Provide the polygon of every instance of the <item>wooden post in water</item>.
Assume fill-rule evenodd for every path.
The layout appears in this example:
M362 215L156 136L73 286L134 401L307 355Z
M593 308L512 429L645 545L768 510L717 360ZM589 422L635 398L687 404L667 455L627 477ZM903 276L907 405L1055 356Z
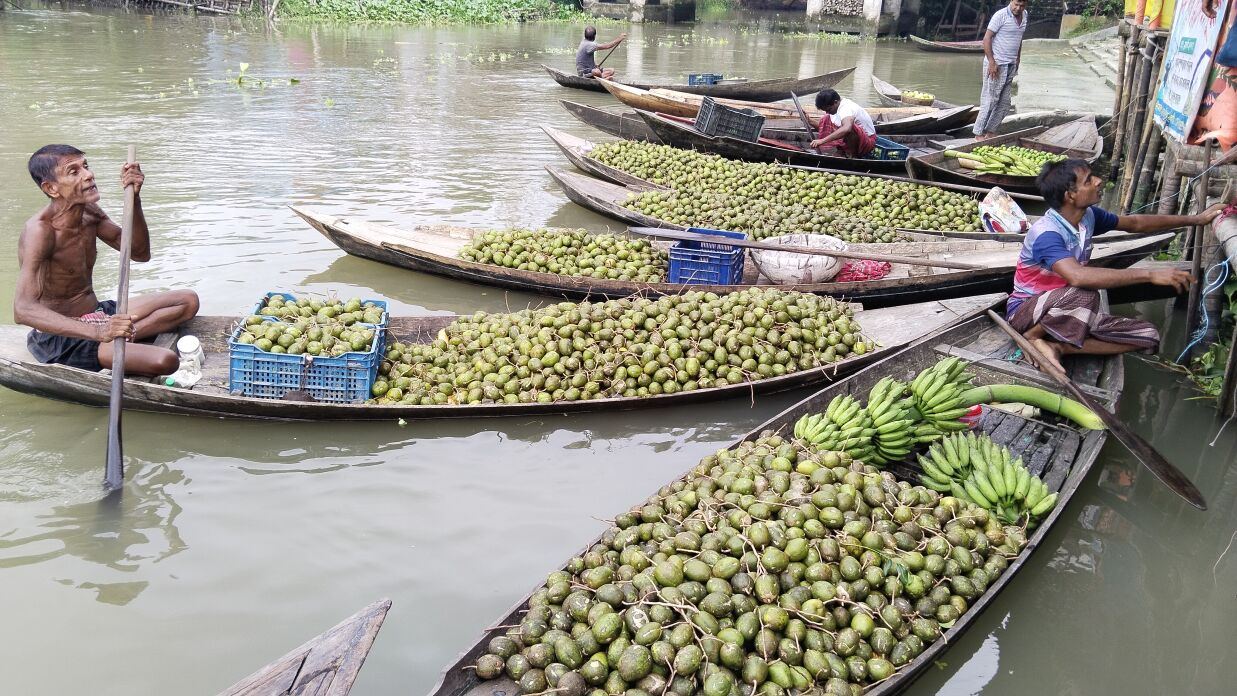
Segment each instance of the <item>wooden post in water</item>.
M1139 64L1134 57L1137 50L1138 38L1142 29L1127 20L1126 25L1130 30L1123 47L1124 69L1121 79L1119 108L1114 113L1113 119L1117 122L1114 138L1113 155L1111 163L1110 180L1115 181L1119 174L1123 151L1122 145L1124 140L1129 118L1129 106L1132 102L1132 91Z
M1151 33L1147 33L1144 40L1144 47L1142 51L1135 98L1131 106L1132 114L1128 129L1125 151L1129 156L1125 159L1122 180L1123 190L1127 191L1132 184L1137 157L1141 143L1141 138L1147 111L1148 92L1153 69L1154 53L1156 49ZM1126 195L1121 200L1126 201Z
M1197 327L1199 310L1199 299L1203 277L1202 262L1203 230L1202 226L1194 226L1192 230L1193 243L1191 247L1192 259L1191 274L1194 282L1190 285L1186 326L1187 338L1191 339ZM1200 174L1195 196L1195 210L1199 213L1206 209L1208 202L1209 173L1206 168L1211 166L1214 139L1208 138L1204 145L1204 171ZM1191 355L1187 354L1184 359L1189 360Z

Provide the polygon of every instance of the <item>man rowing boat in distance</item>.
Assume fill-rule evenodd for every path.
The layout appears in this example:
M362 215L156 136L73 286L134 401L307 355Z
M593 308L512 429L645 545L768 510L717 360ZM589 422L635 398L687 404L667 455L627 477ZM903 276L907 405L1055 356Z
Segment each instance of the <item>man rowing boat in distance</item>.
M97 254L97 239L119 250L122 229L98 206L100 194L84 153L69 145L47 145L33 154L28 163L29 173L50 202L27 222L19 240L18 258L20 267L14 302L15 321L33 328L27 339L28 349L39 362L61 364L93 371L112 367L113 339L133 341L150 338L176 327L196 315L199 305L198 295L189 289L138 296L129 301L128 314L116 314L116 301L100 301L93 290L93 272ZM180 367L176 352L151 345L133 344L125 350L125 368L128 373L152 376L172 374ZM139 195L145 178L138 163L122 165L121 185L135 187L131 256L136 263L151 259L150 238Z
M1094 237L1115 229L1136 233L1149 233L1211 223L1225 207L1217 204L1197 215L1117 215L1099 207L1103 185L1084 160L1070 159L1044 165L1036 184L1051 210L1033 224L1025 237L1015 270L1014 285L1006 310L1008 322L1060 369L1062 355L1081 354L1110 355L1139 350L1153 352L1159 347L1160 335L1151 322L1100 313L1100 290L1145 283L1173 288L1178 293L1185 293L1193 279L1188 272L1172 269L1113 269L1088 267Z
M860 106L852 100L841 97L837 91L832 89L825 89L818 93L815 100L817 108L825 114L820 118L818 138L810 143L810 147L824 154L832 154L824 151L832 149L834 154L841 154L854 158L862 158L868 156L876 146L876 135L874 123L870 115Z
M600 44L596 42L596 28L590 25L585 27L583 40L577 49L576 60L577 74L582 77L600 77L608 80L616 73L613 69L598 67L595 58L595 51L611 49L619 45L628 35L624 32L611 42Z

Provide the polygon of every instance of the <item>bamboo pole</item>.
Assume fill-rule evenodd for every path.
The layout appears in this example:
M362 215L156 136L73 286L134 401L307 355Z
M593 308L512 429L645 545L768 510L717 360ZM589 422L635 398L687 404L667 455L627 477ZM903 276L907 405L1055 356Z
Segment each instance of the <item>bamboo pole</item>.
M1132 161L1133 165L1129 171L1126 194L1124 199L1126 211L1134 207L1142 181L1142 172L1145 165L1154 168L1159 153L1157 149L1163 145L1162 133L1155 127L1154 110L1153 106L1163 65L1164 52L1160 50L1153 37L1149 35L1149 45L1155 49L1152 61L1152 74L1145 100L1146 105L1142 110L1143 125L1140 137L1136 144L1137 155Z
M1146 194L1148 190L1154 191L1154 176L1164 143L1162 132L1157 128L1152 128L1149 138L1150 142L1146 145L1139 157L1140 161L1131 191L1129 208L1133 210L1139 210L1149 201L1155 201ZM1148 118L1147 123L1152 123L1154 119Z
M1133 155L1125 159L1122 180L1123 190L1131 185L1131 180L1134 175L1135 160L1141 144L1140 140L1144 126L1147 111L1146 107L1151 76L1153 69L1153 51L1146 50L1154 47L1149 34L1144 42L1144 50L1140 51L1142 58L1134 100L1131 106L1133 112L1127 137L1126 152Z
M1227 417L1233 415L1237 388L1237 326L1235 326L1226 363L1220 395L1219 409L1222 416ZM1237 222L1237 217L1230 217L1223 220L1215 226L1215 234L1220 244L1223 254L1227 257L1231 270L1237 271Z
M1193 281L1190 287L1187 308L1187 336L1192 336L1197 328L1199 295L1201 291L1202 275L1202 252L1203 228L1195 225L1192 231L1193 236L1191 273ZM1195 205L1196 211L1200 213L1207 208L1209 182L1208 177L1209 172L1204 170L1199 179ZM1212 157L1213 140L1208 138L1204 145L1204 162L1210 167Z
M1133 56L1137 49L1138 36L1140 32L1139 28L1131 25L1131 30L1124 47L1124 54L1129 57L1125 62L1125 71L1122 76L1121 99L1118 110L1114 112L1114 119L1117 123L1114 138L1114 151L1111 164L1110 180L1116 180L1120 171L1119 165L1121 161L1124 147L1122 147L1129 118L1129 106L1132 100L1131 94L1138 69L1139 63L1134 60Z

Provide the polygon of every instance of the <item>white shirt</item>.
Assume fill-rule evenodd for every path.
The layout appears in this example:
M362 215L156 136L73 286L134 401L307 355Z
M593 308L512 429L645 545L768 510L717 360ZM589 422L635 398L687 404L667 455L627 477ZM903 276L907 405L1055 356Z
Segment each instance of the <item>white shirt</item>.
M874 122L868 113L854 101L842 96L837 113L830 116L832 123L837 127L841 126L843 119L849 117L853 118L856 126L864 131L867 135L874 136L875 132Z

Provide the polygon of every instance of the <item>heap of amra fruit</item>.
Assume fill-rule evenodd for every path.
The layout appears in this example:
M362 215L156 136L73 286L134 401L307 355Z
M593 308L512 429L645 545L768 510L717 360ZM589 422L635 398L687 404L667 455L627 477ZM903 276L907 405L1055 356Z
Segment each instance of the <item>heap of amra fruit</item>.
M628 141L619 141L595 146L588 155L599 162L672 190L633 194L624 205L630 209L679 224L711 227L748 232L759 238L801 232L832 234L850 242L898 241L893 228L932 229L962 231L979 231L978 203L968 196L933 186L861 176L812 172L771 164L747 163L662 145ZM843 224L864 226L853 230L843 229Z
M634 239L607 233L595 234L582 230L513 229L486 231L459 251L460 258L476 262L529 271L635 282L664 282L668 271L668 252L643 239Z
M429 344L389 343L373 393L379 403L421 404L543 403L615 397L641 397L742 383L823 366L873 350L875 345L863 336L849 305L827 297L768 288L753 288L723 296L695 291L654 299L637 297L596 303L566 303L508 314L478 313L450 324Z
M524 695L554 690L566 696L736 696L817 693L856 696L868 685L890 678L942 635L999 576L1027 542L1023 527L1001 524L995 516L971 503L905 482L839 452L818 450L766 431L759 439L706 457L692 472L619 518L586 553L572 560L533 595L520 625L493 639L475 665L479 678L511 677Z
M349 352L368 352L372 348L378 332L374 327L382 322L384 311L380 306L353 298L346 301L334 298L324 300L303 298L288 302L278 294L269 298L259 312L246 318L236 341L242 344L251 344L265 352L337 357Z

